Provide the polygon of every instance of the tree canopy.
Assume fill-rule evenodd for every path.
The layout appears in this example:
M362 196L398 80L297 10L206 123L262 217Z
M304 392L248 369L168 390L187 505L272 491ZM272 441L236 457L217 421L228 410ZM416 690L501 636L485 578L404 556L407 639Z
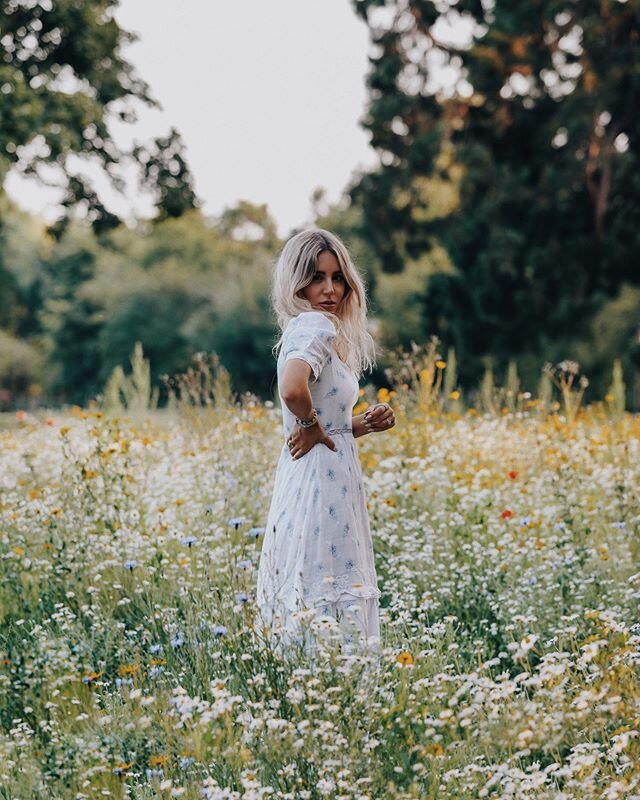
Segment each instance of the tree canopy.
M434 274L421 294L425 333L437 333L460 353L461 373L479 373L481 357L490 354L503 361L513 355L564 353L588 333L593 315L628 285L640 283L640 171L638 165L640 82L640 3L540 0L533 3L409 0L354 0L355 10L369 26L372 49L368 79L369 103L363 122L380 157L380 167L358 179L350 194L364 209L362 232L380 254L383 272L399 272L437 246L445 247L454 269ZM467 30L467 42L455 38L454 31Z
M115 141L110 125L112 121L135 122L140 105L158 106L146 83L123 54L123 49L137 37L119 25L114 15L119 0L96 0L90 3L79 0L41 0L37 2L22 0L0 0L0 35L4 56L0 64L0 88L2 108L0 123L0 183L12 169L64 190L62 205L66 212L55 230L60 235L68 219L68 212L77 206L98 232L116 227L120 221L105 205L86 175L86 164L97 165L108 177L116 191L124 187L122 166L142 166L140 184L154 193L159 217L174 216L198 205L179 135L174 129L148 146L139 145L131 152L124 151Z

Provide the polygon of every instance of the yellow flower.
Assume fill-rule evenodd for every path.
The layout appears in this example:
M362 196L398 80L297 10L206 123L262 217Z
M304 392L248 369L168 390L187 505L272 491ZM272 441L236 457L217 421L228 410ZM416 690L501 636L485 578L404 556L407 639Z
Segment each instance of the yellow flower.
M71 428L67 426L64 426L59 429L59 433L62 435L64 435L70 431L72 429Z
M362 388L360 388L358 392L358 396L360 397L364 396L365 392L366 391Z
M124 676L132 675L139 671L140 668L138 664L124 664L119 667L118 672L119 676L123 677Z
M381 403L388 402L390 398L390 394L388 388L383 387L378 390L377 395L377 400Z
M25 550L21 547L20 546L16 546L15 548L14 546L14 551L18 556L22 556L25 554Z
M152 767L162 766L162 765L166 764L169 759L168 755L155 755L149 757L148 762L149 766Z
M414 659L412 655L409 651L402 651L397 657L397 662L403 665L410 665L414 663Z
M446 362L441 360L439 360L435 362L435 366L440 369L444 369L446 366Z
M460 399L460 392L456 390L449 393L449 399L456 400Z

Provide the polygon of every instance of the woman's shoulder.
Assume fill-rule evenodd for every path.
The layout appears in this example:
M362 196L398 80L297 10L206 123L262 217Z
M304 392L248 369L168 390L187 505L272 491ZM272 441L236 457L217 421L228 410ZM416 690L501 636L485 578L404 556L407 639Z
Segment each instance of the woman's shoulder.
M303 311L290 320L284 332L302 329L314 330L329 334L336 335L336 327L332 320L319 311Z

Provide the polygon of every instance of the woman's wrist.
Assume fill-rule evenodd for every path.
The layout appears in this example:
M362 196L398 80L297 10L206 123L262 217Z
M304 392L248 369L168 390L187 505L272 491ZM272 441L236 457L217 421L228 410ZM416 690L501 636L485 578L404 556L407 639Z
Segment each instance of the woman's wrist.
M367 428L364 422L364 414L360 414L352 417L352 430L354 438L357 438L365 435L370 432Z

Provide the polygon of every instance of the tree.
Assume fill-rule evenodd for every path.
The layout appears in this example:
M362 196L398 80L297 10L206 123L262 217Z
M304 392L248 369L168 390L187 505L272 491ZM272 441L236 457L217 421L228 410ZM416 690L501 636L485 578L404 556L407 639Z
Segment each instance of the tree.
M200 205L194 190L193 179L187 163L183 143L177 130L173 127L166 138L157 138L150 147L137 145L133 152L135 158L141 164L143 176L142 185L154 194L157 212L156 221L161 221L169 217L179 217L187 211L192 210Z
M461 358L461 375L469 381L479 379L482 356L491 353L504 364L512 355L538 353L562 341L566 348L590 335L590 321L605 299L615 296L624 282L640 283L640 182L638 160L640 81L640 19L637 0L626 3L545 0L521 4L468 0L445 4L422 0L354 0L355 10L368 24L374 49L368 78L369 106L363 122L381 159L380 167L359 179L350 192L364 209L363 234L377 247L384 271L395 272L439 242L447 249L456 271L430 280L424 297L427 331L455 345ZM453 27L468 30L468 42L454 42Z
M83 403L89 400L86 387L96 385L99 378L101 364L98 337L103 325L103 304L86 293L85 286L94 275L99 248L89 229L76 224L68 227L60 241L56 244L44 266L47 274L48 293L41 314L42 325L49 338L49 357L54 370L51 380L51 388L58 400Z
M118 0L99 0L89 3L78 0L43 0L40 4L2 0L0 7L0 26L4 56L0 69L0 90L2 94L2 114L0 120L0 160L4 160L3 181L9 168L27 175L35 175L45 183L51 180L51 165L55 166L60 185L66 188L65 207L84 202L90 220L98 227L110 227L116 222L81 175L75 155L102 166L117 189L122 185L117 169L123 157L110 132L108 123L113 117L130 123L136 120L135 103L155 104L146 85L122 54L122 47L136 38L120 27L113 16Z

